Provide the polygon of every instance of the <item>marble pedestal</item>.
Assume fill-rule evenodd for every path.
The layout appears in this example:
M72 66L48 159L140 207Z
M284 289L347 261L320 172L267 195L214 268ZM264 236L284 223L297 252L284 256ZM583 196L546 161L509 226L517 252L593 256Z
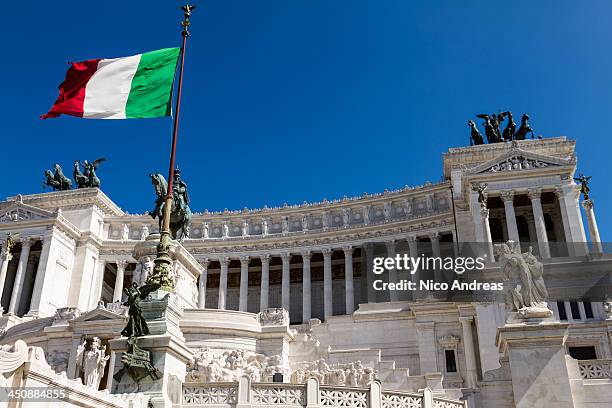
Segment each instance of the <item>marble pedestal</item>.
M150 401L154 408L161 407L168 408L175 404L179 404L182 390L182 384L185 380L187 363L192 357L192 352L185 344L185 339L179 328L179 323L183 313L179 300L175 294L162 291L156 291L151 294L151 300L142 302L142 311L150 331L150 335L138 338L137 346L150 352L151 362L162 374L162 378L154 381L149 376L137 383L125 372L119 382L110 376L107 388L113 393L127 393L142 392L150 396ZM112 350L109 371L114 375L124 367L121 361L122 354L128 351L127 338L122 337L109 342Z
M566 360L565 341L567 337L568 323L551 322L531 325L523 324L507 325L498 329L496 342L502 355L509 358L514 400L517 408L571 408L575 406L572 395L570 384L570 377Z

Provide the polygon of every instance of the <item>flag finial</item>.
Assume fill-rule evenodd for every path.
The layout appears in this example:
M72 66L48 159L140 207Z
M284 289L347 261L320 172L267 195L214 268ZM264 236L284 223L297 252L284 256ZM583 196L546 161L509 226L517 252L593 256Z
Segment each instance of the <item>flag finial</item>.
M194 5L188 5L188 4L180 8L184 11L184 19L181 24L183 28L182 35L187 38L190 34L188 30L188 28L190 24L190 19L192 11L196 8Z

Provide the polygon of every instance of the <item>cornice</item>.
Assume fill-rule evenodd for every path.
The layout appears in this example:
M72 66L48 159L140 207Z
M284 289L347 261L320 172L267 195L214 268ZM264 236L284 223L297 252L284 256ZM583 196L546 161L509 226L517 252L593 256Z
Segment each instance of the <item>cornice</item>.
M115 203L98 188L86 188L64 191L59 191L19 196L8 197L5 201L17 201L20 199L25 203L42 209L53 210L60 208L66 211L76 209L97 207L97 211L101 211L106 216L121 216L125 214Z

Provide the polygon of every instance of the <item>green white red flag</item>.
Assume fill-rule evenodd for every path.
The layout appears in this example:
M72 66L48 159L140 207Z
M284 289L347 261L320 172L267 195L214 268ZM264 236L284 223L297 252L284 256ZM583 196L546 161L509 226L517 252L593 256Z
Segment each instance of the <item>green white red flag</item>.
M127 57L110 59L95 59L72 63L67 72L65 80L59 87L60 94L50 111L40 117L44 119L57 117L63 114L92 119L113 119L148 118L170 116L172 89L180 48L167 48Z

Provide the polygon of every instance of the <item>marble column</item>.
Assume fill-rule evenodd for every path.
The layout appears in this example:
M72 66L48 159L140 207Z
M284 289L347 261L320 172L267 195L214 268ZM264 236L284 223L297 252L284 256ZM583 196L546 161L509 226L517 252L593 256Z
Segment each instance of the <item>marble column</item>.
M9 263L12 258L12 256L6 247L5 243L0 254L0 262L1 260L0 269L0 298L3 292Z
M206 294L207 282L208 268L209 262L208 258L204 258L200 263L202 267L202 272L201 272L198 284L198 309L205 309L206 305Z
M302 298L302 323L308 323L311 317L311 264L310 260L311 255L310 251L303 251L301 253L303 264L303 274L302 279L303 285Z
M416 236L408 236L407 240L409 245L409 254L410 258L414 259L418 258L418 242ZM421 277L420 274L420 270L417 269L413 271L410 271L411 275L411 281L416 283L417 287L418 288ZM411 292L409 296L416 300L416 299L421 297L420 291L418 289Z
M374 247L372 243L364 243L362 247L362 254L365 255L365 263L366 285L367 303L376 303L376 292L373 286L373 267Z
M559 202L563 219L563 226L566 233L566 240L568 244L570 256L585 256L588 252L585 232L578 200L579 200L580 191L578 186L574 184L566 184L557 188L556 192Z
M489 219L489 209L485 208L481 208L480 210L482 218L483 226L483 230L485 250L485 255L490 262L494 262L495 260L492 240Z
M459 318L462 326L462 337L466 362L466 379L467 387L472 388L476 388L477 384L477 376L476 357L472 332L472 328L473 316Z
M241 269L240 282L239 308L239 311L247 312L248 308L248 273L249 263L250 259L249 256L240 256Z
M437 258L441 258L440 243L440 236L439 232L434 232L429 235L432 252L432 256ZM446 282L446 277L443 270L435 267L433 271L434 279L435 282ZM438 292L432 293L430 291L429 295L442 296Z
M116 265L116 278L114 286L113 298L113 302L119 302L122 300L124 281L124 277L125 269L128 263L128 260L117 260Z
M391 240L386 242L387 256L389 258L396 258L396 244L395 240ZM389 283L397 283L398 279L397 268L393 267L388 270L388 277ZM389 290L389 294L390 296L389 301L395 301L399 300L398 295L400 291L393 290Z
M230 260L229 257L224 257L219 260L220 264L220 278L218 300L218 310L226 310L226 304L228 284L228 268Z
M594 205L592 199L586 199L581 203L584 209L587 217L587 222L591 241L593 246L592 249L593 253L602 254L602 246L597 224L595 217L594 210Z
M541 187L536 189L531 189L528 191L528 195L531 201L534 221L538 245L539 253L542 258L550 258L550 251L544 216L541 203L541 195L542 191Z
M352 314L354 311L354 289L353 266L353 248L350 246L346 246L342 248L345 255L345 304L346 314Z
M43 238L43 243L40 258L33 288L28 316L38 316L40 312L40 309L45 307L44 304L48 302L43 295L45 283L52 279L53 279L52 272L50 265L54 265L55 263L51 249L53 238L54 228L50 228L48 232ZM97 285L98 285L96 300L100 300L103 283L103 269Z
M333 315L333 309L332 286L332 250L329 248L323 248L322 252L324 260L324 318L326 319Z
M282 276L281 299L281 305L285 310L290 311L290 287L291 283L290 270L291 254L287 252L281 254L282 266Z
M270 260L271 258L269 254L264 254L260 256L262 266L261 269L261 281L260 304L260 311L262 311L268 307L269 297L269 274Z
M508 191L503 191L501 194L501 198L503 202L505 210L505 214L509 240L516 242L521 242L519 237L515 211L513 203L514 192L510 190Z
M22 242L22 247L21 251L18 265L16 273L8 311L8 313L12 314L16 314L25 278L27 268L28 264L28 260L32 242L29 238L24 238Z

